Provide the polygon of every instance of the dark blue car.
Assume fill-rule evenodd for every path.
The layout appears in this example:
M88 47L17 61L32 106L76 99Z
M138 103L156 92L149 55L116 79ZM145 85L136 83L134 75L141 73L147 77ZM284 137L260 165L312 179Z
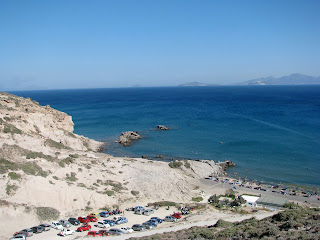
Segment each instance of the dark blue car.
M158 223L162 223L163 221L164 220L157 217L153 217L149 220L157 221Z

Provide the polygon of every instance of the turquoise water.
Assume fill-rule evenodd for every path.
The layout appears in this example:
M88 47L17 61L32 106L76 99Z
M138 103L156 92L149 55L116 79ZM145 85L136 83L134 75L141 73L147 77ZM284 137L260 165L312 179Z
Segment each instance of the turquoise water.
M75 126L75 133L108 143L106 152L118 156L140 157L144 155L152 158L162 154L167 159L173 158L200 159L211 159L217 161L230 160L235 162L237 166L229 170L229 175L237 172L239 176L271 182L279 182L315 186L320 187L319 169L320 149L320 86L230 86L226 87L188 87L104 89L68 90L34 91L14 92L14 94L38 100L42 106L48 104L52 107L72 115ZM129 130L139 131L144 138L135 142L129 147L124 147L114 142L122 132ZM159 124L165 125L173 128L169 131L151 131Z

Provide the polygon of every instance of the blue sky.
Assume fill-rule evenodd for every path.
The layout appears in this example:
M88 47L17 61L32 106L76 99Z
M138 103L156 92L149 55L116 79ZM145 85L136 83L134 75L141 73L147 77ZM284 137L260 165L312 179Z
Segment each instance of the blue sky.
M228 84L261 77L273 76L277 77L294 73L300 73L315 76L320 76L320 1L269 0L255 1L222 0L218 1L210 0L97 0L27 0L0 0L0 90L56 89L73 88L129 87L134 85L149 86L172 86L191 81L224 84Z

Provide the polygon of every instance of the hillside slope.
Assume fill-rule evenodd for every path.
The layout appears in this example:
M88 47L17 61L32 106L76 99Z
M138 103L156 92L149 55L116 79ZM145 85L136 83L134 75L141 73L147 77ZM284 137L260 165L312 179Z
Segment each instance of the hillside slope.
M117 158L98 152L102 143L87 138L73 133L73 124L71 116L51 108L50 106L40 106L37 102L5 93L0 93L0 206L0 213L4 221L0 221L0 228L5 230L0 232L0 238L8 237L17 230L58 218L85 214L91 211L119 206L124 207L138 202L166 200L184 202L189 202L192 197L200 195L196 185L196 180L212 174L216 175L223 173L221 167L212 161L185 161L176 168L172 168L165 162L153 161L146 159Z

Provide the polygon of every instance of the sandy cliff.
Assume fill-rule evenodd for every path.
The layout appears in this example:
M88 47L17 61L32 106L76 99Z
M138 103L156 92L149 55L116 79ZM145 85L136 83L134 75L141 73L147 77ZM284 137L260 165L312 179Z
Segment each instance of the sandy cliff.
M5 93L0 93L0 194L1 216L5 216L5 221L0 221L0 228L6 230L0 234L7 237L17 230L46 221L59 215L65 217L75 214L82 214L107 207L111 208L117 205L124 206L143 201L157 201L166 200L184 202L190 201L192 197L199 195L198 180L211 174L221 174L222 168L211 161L183 161L181 165L175 168L170 167L168 163L144 159L118 158L97 152L102 143L101 143L73 133L73 124L71 116L47 106L40 106L37 102ZM21 220L17 220L18 215Z

